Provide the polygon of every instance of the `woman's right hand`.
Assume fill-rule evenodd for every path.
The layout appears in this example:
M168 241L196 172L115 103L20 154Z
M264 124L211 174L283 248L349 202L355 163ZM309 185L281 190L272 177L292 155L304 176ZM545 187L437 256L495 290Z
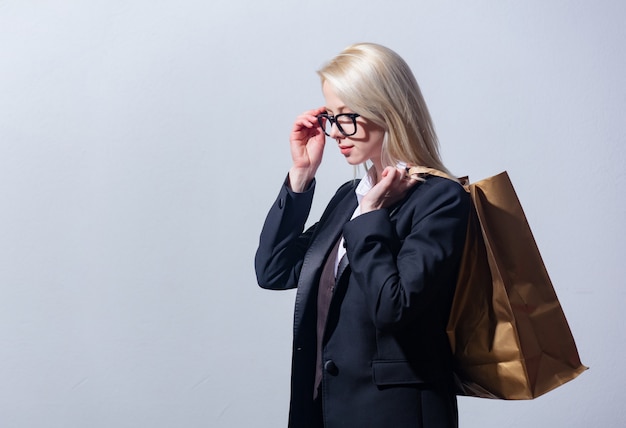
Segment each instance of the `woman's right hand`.
M319 126L317 115L325 112L325 108L321 108L310 110L298 116L293 126L290 136L290 145L293 164L289 172L289 181L291 189L296 192L300 192L304 191L314 177L318 168L321 163L325 144L325 135L323 130Z

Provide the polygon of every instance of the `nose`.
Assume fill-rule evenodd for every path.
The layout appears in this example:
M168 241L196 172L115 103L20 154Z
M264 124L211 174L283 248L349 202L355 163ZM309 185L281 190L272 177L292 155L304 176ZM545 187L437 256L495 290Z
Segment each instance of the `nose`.
M343 135L339 130L336 122L332 121L331 126L329 133L331 138L336 139L342 138L344 136Z

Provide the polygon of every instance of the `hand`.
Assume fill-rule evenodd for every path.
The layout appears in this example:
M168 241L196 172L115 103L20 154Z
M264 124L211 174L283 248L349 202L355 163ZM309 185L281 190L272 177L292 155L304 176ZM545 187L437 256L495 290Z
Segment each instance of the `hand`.
M325 112L325 108L321 108L310 110L298 116L293 126L290 136L290 144L293 163L289 173L289 180L292 190L299 192L303 191L312 179L313 179L318 168L321 163L325 144L325 135L318 123L317 115Z
M407 191L420 181L407 175L405 170L392 167L386 167L382 172L380 181L370 189L361 202L361 213L364 213L383 208L389 207L402 200L405 196Z

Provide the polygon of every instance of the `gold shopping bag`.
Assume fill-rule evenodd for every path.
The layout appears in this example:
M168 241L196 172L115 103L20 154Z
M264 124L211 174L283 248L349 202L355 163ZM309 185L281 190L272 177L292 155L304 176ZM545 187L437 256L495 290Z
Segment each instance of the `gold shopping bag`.
M574 340L519 201L507 173L503 173L465 186L471 195L472 209L461 268L447 329L449 339L455 359L459 390L459 395L506 399L530 399L535 398L575 378L587 368L581 362Z

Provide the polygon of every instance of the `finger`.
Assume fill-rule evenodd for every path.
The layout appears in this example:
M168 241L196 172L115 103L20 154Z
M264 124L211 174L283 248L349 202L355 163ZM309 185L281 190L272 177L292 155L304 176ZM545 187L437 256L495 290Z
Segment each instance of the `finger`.
M316 116L308 115L301 115L296 118L296 119L295 123L304 125L308 127L308 126L312 126L317 124L317 120Z
M395 168L389 166L384 168L381 174L381 178L383 178L390 177L392 180L393 176L393 172Z
M400 170L394 167L389 167L388 166L389 170L387 174L389 176L392 183L396 184L402 181L404 177L404 173Z
M315 109L307 111L302 114L303 117L306 117L313 122L317 123L318 119L318 115L322 114L326 112L326 108L324 107L320 107Z

